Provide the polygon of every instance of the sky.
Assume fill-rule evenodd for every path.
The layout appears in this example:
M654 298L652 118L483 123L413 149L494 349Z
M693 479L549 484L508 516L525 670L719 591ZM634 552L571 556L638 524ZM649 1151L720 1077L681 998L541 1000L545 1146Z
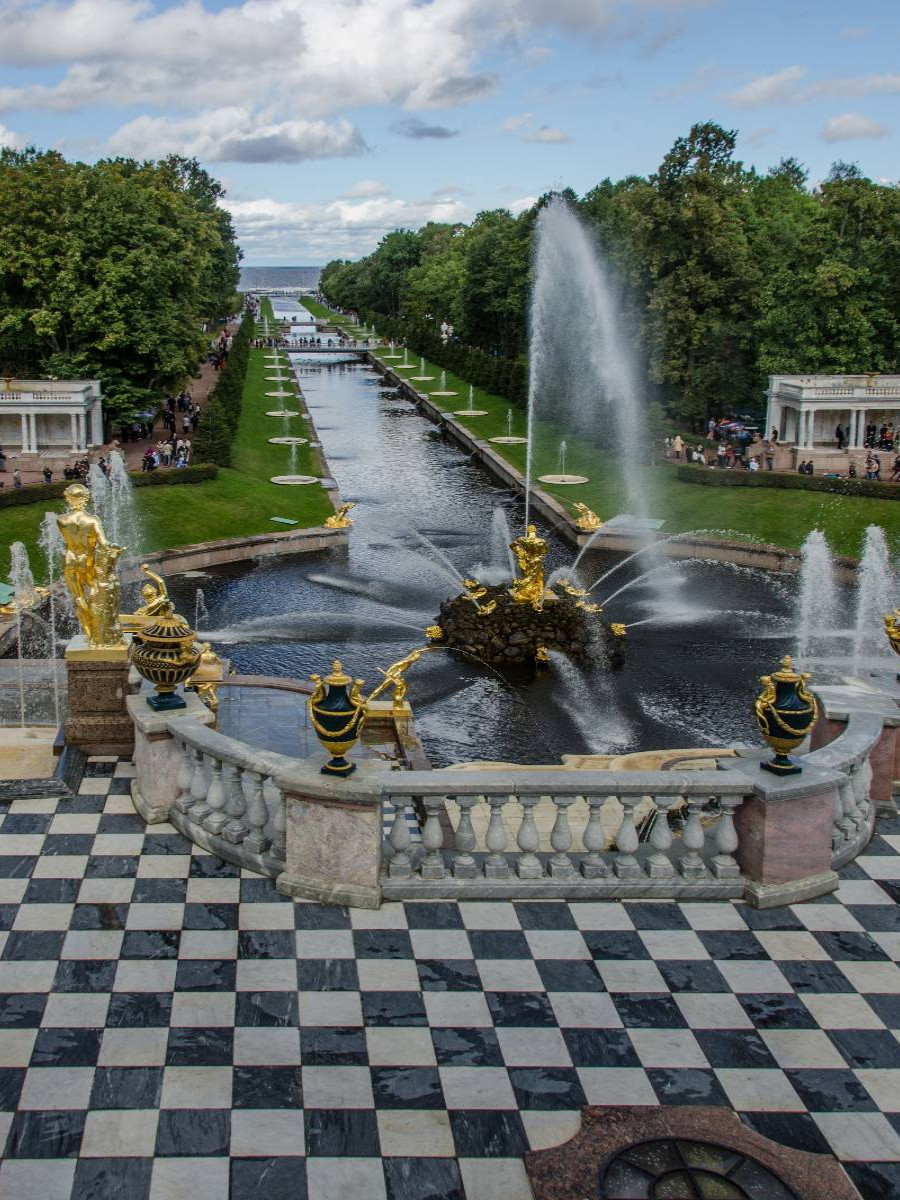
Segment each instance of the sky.
M569 186L581 195L604 178L653 173L671 144L697 121L712 120L739 132L738 158L764 171L788 155L806 164L813 185L837 158L857 163L872 178L896 182L900 127L900 3L893 0L593 0L0 0L0 145L45 147L88 162L113 154L152 159L172 152L196 157L223 182L247 265L313 265L366 254L393 227L416 228L428 221L468 221L481 210L505 207L517 214L548 190Z

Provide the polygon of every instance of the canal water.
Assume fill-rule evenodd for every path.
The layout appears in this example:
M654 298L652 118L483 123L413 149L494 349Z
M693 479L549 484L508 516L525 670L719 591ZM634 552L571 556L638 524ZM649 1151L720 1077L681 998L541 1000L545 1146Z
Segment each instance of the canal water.
M524 506L393 390L375 370L357 361L337 361L300 353L291 355L326 457L343 499L357 501L347 550L257 562L181 578L171 587L182 611L193 612L195 590L201 586L209 613L207 633L238 672L304 679L340 658L348 671L374 687L386 667L426 641L423 629L434 621L441 601L461 590L461 578L502 561L497 545L502 513L515 533L520 532ZM482 759L552 764L568 753L623 753L638 749L757 743L751 706L760 675L774 667L793 639L794 579L747 568L700 562L667 567L640 581L640 558L593 592L595 601L630 583L604 610L608 621L644 623L628 632L625 669L612 674L599 662L581 668L557 658L548 671L500 671L441 652L428 653L408 674L410 699L425 749L435 766ZM540 529L550 544L549 568L570 565L574 551L551 531ZM281 707L265 737L272 749L285 747L289 709ZM617 562L611 556L592 555L580 581L587 585ZM273 488L272 515L290 518L293 488ZM272 474L286 471L286 447L272 446ZM285 314L296 314L296 303L284 299L274 305Z

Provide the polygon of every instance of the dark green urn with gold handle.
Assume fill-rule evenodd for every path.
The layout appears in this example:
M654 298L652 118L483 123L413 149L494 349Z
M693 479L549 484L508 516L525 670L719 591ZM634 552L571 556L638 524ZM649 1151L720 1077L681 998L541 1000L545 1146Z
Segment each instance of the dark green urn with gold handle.
M763 690L755 701L755 710L760 732L775 752L773 759L761 764L763 769L779 775L797 774L802 771L801 765L789 757L789 752L799 746L812 730L818 718L818 706L815 697L805 686L811 675L794 671L791 656L785 656L781 661L781 670L762 678Z
M354 680L343 671L341 661L334 660L332 673L323 680L317 673L310 677L317 686L307 702L311 721L319 740L332 757L321 769L322 774L346 777L356 769L356 765L344 757L359 738L365 719L365 701L360 692L364 680Z

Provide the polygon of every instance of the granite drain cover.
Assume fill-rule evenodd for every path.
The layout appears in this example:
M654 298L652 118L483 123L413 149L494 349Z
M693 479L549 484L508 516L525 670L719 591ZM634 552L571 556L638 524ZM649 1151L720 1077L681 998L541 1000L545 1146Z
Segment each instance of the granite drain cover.
M599 1195L604 1200L798 1200L797 1193L771 1170L747 1155L715 1143L668 1138L637 1143L615 1155L602 1172Z

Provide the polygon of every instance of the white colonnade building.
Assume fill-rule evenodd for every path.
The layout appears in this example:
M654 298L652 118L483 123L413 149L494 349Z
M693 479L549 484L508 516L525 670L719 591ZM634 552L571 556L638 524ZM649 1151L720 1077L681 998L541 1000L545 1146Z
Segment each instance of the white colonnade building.
M836 427L840 424L845 433L845 451L863 449L867 425L892 425L900 431L900 375L880 375L872 373L860 375L770 375L767 397L766 435L776 428L780 445L796 448L798 458L817 458L838 453L835 440Z
M58 456L86 450L103 444L103 419L101 386L99 380L24 380L4 378L0 387L0 445L8 456Z

